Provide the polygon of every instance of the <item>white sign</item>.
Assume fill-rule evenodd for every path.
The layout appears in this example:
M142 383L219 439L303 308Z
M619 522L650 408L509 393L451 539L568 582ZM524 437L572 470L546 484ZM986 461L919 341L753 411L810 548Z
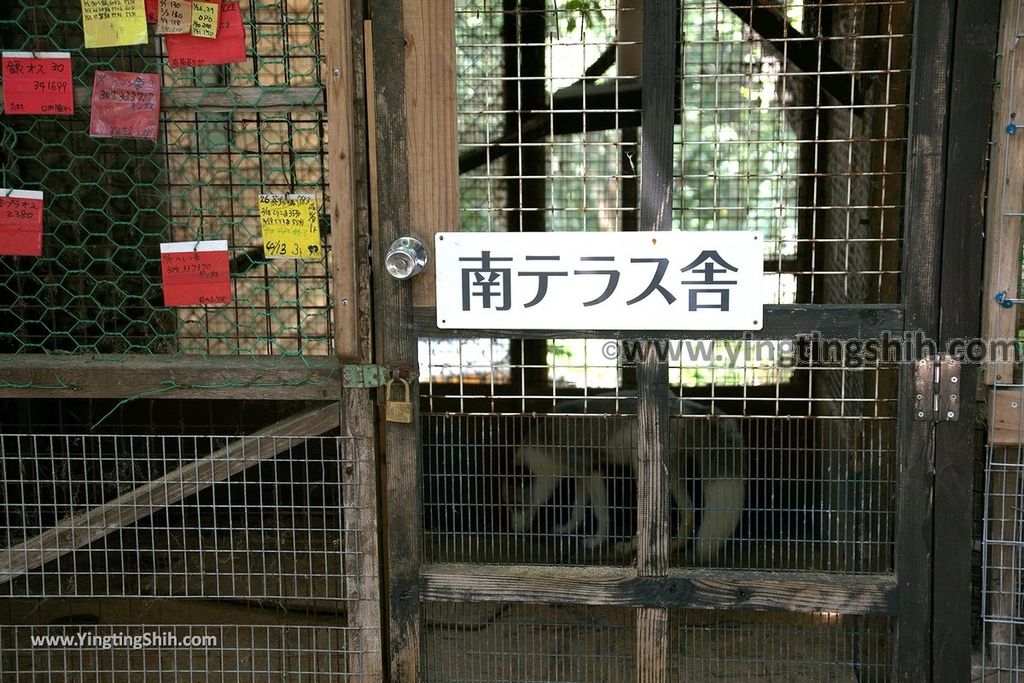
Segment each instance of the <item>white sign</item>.
M444 329L556 330L757 330L763 326L763 235L759 232L722 232L674 231L666 232L444 233L435 236L437 327Z

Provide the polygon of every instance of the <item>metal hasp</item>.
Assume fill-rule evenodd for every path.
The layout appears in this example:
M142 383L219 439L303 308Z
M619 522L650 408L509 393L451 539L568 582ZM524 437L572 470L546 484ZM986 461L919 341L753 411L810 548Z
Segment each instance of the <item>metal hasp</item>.
M382 386L388 382L390 374L388 368L378 365L371 364L359 365L353 364L343 366L343 386L346 388L376 388Z
M385 258L385 266L389 274L397 280L406 280L422 272L428 260L428 254L425 245L418 239L414 237L402 237L395 241L391 246Z
M915 364L915 419L919 421L940 422L959 422L960 412L960 382L961 364L956 358L948 354L941 354L918 360Z

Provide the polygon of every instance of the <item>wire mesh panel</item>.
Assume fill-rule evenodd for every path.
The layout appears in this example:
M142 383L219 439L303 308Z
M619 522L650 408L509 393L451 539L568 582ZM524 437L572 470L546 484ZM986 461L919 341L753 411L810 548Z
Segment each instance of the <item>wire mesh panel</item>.
M623 683L636 680L635 647L635 617L631 611L622 609L483 603L468 605L452 603L434 603L427 606L424 617L424 680L439 683L482 683L494 681L600 683Z
M4 116L0 126L5 153L0 162L0 186L43 191L46 204L42 258L5 258L0 266L0 306L5 324L0 332L2 352L195 354L272 356L331 354L328 257L313 260L264 258L257 204L259 193L313 193L320 208L327 202L323 89L322 15L317 0L278 2L241 1L247 56L240 64L172 68L160 38L135 48L82 49L81 4L76 0L16 1L0 8L0 35L5 50L70 51L78 102L74 117ZM154 142L89 136L90 96L96 71L156 72L162 82L162 109L158 137ZM227 239L230 253L232 302L223 306L165 307L160 270L160 242ZM330 225L322 218L321 231L329 233Z
M87 671L93 680L211 680L280 680L283 675L342 675L357 681L370 635L352 621L366 564L361 561L360 511L369 504L356 482L355 438L116 436L38 434L0 436L0 455L3 461L3 548L0 552L2 611L0 671L5 681L65 680L61 675Z

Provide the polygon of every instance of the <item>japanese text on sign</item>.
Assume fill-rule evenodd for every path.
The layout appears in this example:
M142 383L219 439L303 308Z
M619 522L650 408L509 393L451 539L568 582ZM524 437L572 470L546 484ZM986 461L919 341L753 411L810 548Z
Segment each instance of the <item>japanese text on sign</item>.
M39 114L72 115L74 111L74 95L70 54L66 52L46 53L14 52L2 52L2 77L5 114Z
M204 66L242 62L246 60L245 32L239 3L226 1L222 3L216 39L212 39L188 34L170 35L165 38L169 66L176 68Z
M217 37L218 30L220 5L216 2L202 2L197 0L192 3L192 12L191 33L195 36L213 39Z
M43 193L36 191L12 190L0 188L0 254L19 256L40 256L42 249Z
M262 229L265 256L269 258L290 258L319 259L322 254L318 211L315 196L306 194L275 195L271 194L261 194L259 198L259 211Z
M148 41L144 0L82 0L83 23L86 48L94 48L142 44Z
M90 126L90 135L97 137L118 137L155 140L159 122L160 100L160 80L157 74L97 71L94 76Z
M163 278L165 306L192 306L230 303L231 299L231 285L229 260L226 240L212 240L208 241L168 243L161 244L161 269Z
M436 236L437 325L441 328L486 329L709 330L759 330L763 322L763 239L759 232L671 232L627 233L441 233Z

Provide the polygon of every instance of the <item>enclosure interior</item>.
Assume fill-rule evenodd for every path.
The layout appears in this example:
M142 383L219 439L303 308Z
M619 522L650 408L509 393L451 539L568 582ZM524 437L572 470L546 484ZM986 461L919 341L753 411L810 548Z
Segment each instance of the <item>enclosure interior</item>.
M756 3L683 0L679 8L672 226L678 230L761 230L765 236L764 303L821 305L898 304L911 4L897 1ZM673 567L860 575L892 574L898 464L895 437L897 375L894 366L795 334L782 339L677 341L668 364L672 409L668 456ZM630 567L636 556L637 481L628 453L636 449L636 372L623 358L630 344L591 332L586 339L475 338L468 331L457 338L421 337L420 356L424 560L436 564ZM602 0L565 3L542 0L457 0L455 21L460 231L627 231L639 229L642 2ZM636 675L635 609L445 602L425 605L423 659L431 680L492 681L511 674L518 680L630 680ZM674 610L670 617L670 670L687 680L854 680L853 675L891 675L893 632L889 619L827 614Z

